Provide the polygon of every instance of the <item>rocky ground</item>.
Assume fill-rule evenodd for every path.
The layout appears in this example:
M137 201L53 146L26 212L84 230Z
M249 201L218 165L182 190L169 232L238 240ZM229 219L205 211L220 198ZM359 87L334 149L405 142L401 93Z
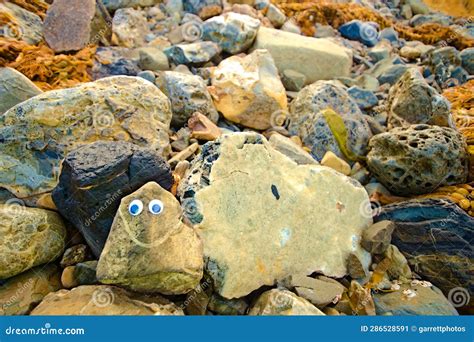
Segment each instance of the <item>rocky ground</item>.
M461 1L451 8L442 1L428 1L432 9L420 0L296 1L244 0L82 0L16 0L0 2L0 217L0 315L453 315L474 313L474 233L474 7L471 1Z

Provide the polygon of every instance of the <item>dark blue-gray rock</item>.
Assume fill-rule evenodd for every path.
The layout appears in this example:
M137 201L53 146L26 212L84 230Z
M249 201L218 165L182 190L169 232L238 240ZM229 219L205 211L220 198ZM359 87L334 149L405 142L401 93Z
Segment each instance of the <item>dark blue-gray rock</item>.
M446 47L436 48L429 51L424 55L422 57L422 62L430 68L431 72L435 77L436 82L442 87L451 77L451 71L457 66L461 65L461 59L458 51L456 48L449 46Z
M2 67L0 70L0 114L2 114L19 103L24 101L43 92L30 80L26 76L12 68L6 67Z
M414 315L421 315L438 316L442 315L453 316L457 316L458 313L453 305L448 300L438 288L430 286L403 284L398 290L387 293L380 292L373 295L377 315L391 315L395 316Z
M352 40L356 40L370 47L374 46L378 43L379 39L379 34L377 24L372 22L363 22L359 20L353 20L339 27L339 31L343 37Z
M370 151L367 156L367 163L370 170L377 179L393 193L400 196L417 195L428 193L443 185L449 185L466 183L468 174L468 166L467 145L462 135L455 129L444 127L424 125L414 125L406 127L399 127L375 136L370 140L369 147Z
M361 111L355 101L351 99L346 90L341 86L329 81L319 81L302 89L291 105L289 130L291 134L300 136L304 144L310 148L313 156L320 162L327 151L331 151L340 157L345 157L346 150L357 156L365 156L368 142L372 135L370 128L364 119ZM347 135L347 141L345 141L345 146L340 146L337 135L341 132L333 132L324 114L327 108L333 109L343 121Z
M406 257L413 271L439 288L447 295L458 289L466 289L470 295L470 305L474 304L474 249L473 245L474 229L474 218L470 216L453 203L449 201L440 199L424 199L422 200L413 200L384 206L380 212L374 219L375 221L388 220L395 222L396 227L392 235L392 241Z
M415 27L423 25L429 23L431 24L434 23L444 26L450 26L452 23L452 19L450 16L439 14L441 13L438 13L434 14L428 14L424 15L420 14L416 15L410 19L409 24L411 26Z
M388 122L390 128L394 127L407 126L414 124L425 124L449 127L454 127L454 122L451 113L451 107L450 102L427 83L417 68L409 68L405 73L390 90L387 105L389 113Z
M379 32L381 33L379 35L379 40L383 40L383 39L387 40L391 43L395 45L398 43L398 32L392 27L388 27Z
M474 48L467 48L460 53L460 57L462 62L463 67L469 74L474 75Z
M400 64L396 64L389 67L378 77L377 78L380 84L384 84L387 83L391 85L395 84L406 71L408 67L405 65Z
M183 6L185 12L189 12L193 14L199 15L202 19L206 19L213 16L222 13L222 0L183 0Z
M220 47L216 43L207 41L205 42L198 42L189 44L185 44L175 45L167 48L163 51L170 61L176 65L183 64L203 64L209 61L220 53Z
M359 107L359 108L364 109L369 109L377 105L378 103L378 99L376 95L371 91L363 89L357 86L354 86L348 89L348 91L349 95L353 98Z
M117 76L121 75L128 76L136 76L141 70L138 66L139 60L139 56L136 50L119 47L98 47L95 54L94 63L92 70L92 78L95 80L111 76Z
M154 181L160 184L163 188L170 190L172 183L172 178L170 169L167 163L153 150L139 147L133 144L125 142L96 142L76 149L69 153L64 159L58 185L53 191L52 196L59 212L83 234L88 244L96 256L100 255L106 240L116 212L119 206L121 198L128 195L138 189L147 182Z
M237 54L247 50L252 44L256 37L260 25L260 21L247 15L231 12L227 12L222 15L211 18L204 22L202 29L202 39L212 41L218 44L223 50L231 54Z
M214 106L211 96L208 91L204 80L200 77L195 75L191 75L173 71L166 71L158 74L156 84L170 100L173 114L172 121L172 125L176 127L182 127L195 112L199 112L206 116L212 121L217 123L218 117L218 113Z
M138 77L142 78L152 83L154 83L156 78L155 73L149 70L145 70L138 73L137 76Z
M78 285L94 285L99 283L96 276L96 271L98 262L96 259L91 261L87 261L79 263L74 267L74 278Z
M447 82L452 81L454 85L454 86L461 85L467 82L468 78L469 78L469 74L463 67L459 66L458 66L454 68L453 68L450 73L451 79ZM448 86L447 86L445 87L450 87Z

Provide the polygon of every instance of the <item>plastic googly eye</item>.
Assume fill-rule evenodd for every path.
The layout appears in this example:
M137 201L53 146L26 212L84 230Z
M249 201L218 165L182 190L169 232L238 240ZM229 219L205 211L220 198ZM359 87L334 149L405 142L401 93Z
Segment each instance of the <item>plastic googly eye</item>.
M132 216L136 216L140 214L143 210L143 204L141 200L135 199L129 204L128 208L129 212Z
M155 199L149 202L149 210L152 214L157 215L161 214L164 208L164 205L161 200Z

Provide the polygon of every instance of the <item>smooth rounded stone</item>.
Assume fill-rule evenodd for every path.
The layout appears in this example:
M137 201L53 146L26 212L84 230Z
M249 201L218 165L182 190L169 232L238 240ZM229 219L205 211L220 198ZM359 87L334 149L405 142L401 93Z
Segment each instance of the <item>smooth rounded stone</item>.
M299 165L315 165L319 164L313 157L300 146L298 145L290 139L280 134L272 134L269 140L270 145L277 151L283 154L295 162Z
M199 76L186 74L173 71L166 71L158 74L155 83L166 96L170 99L173 115L171 123L173 127L182 127L195 112L199 112L206 116L213 122L217 122L219 116L207 87L203 79Z
M137 74L137 78L138 77L142 78L152 83L154 83L156 78L155 74L153 71L147 70L146 71L142 71Z
M369 147L370 151L367 156L367 164L374 176L394 194L402 196L430 193L440 186L466 183L468 174L468 166L467 145L462 135L456 130L451 128L425 125L411 125L413 126L395 128L388 132L376 135L370 140Z
M291 69L288 69L283 71L281 76L282 82L286 90L291 91L299 91L305 86L306 82L306 77L305 75Z
M359 107L360 109L364 110L372 108L378 105L378 99L376 95L371 91L363 89L357 86L353 86L348 89L348 93L355 101Z
M389 128L398 127L405 127L414 124L424 124L448 127L454 127L453 119L451 113L451 107L450 102L427 83L420 72L415 68L410 68L405 73L390 90L387 105L389 111L388 122Z
M104 45L108 45L112 35L111 24L112 19L101 1L91 0L78 1L62 0L56 0L49 7L46 14L43 31L46 42L55 52L72 51L80 50L91 44L103 43Z
M46 92L21 103L7 111L0 119L0 185L19 197L25 197L50 191L57 185L60 163L67 153L83 144L91 143L98 140L127 141L149 148L164 156L168 155L170 151L168 131L172 116L170 103L167 97L152 83L137 77L116 76L82 84L77 87Z
M117 45L129 48L137 48L146 45L145 37L151 32L144 12L143 11L131 8L126 8L122 9L118 9L115 13L112 22L112 33L113 31L112 41Z
M0 4L0 12L7 17L13 18L14 22L14 25L9 25L6 23L2 23L2 27L0 29L0 35L14 39L21 40L31 45L37 45L43 38L42 31L43 33L43 22L39 16L13 3L7 1L3 1Z
M320 309L323 308L329 304L337 302L339 298L341 298L344 291L345 291L345 287L333 279L324 277L317 278L317 279L305 276L292 276L290 283L291 287L294 287L296 292L300 297L304 298Z
M408 262L419 275L441 289L447 296L452 289L463 288L469 291L471 300L466 304L473 305L474 301L474 249L470 242L474 232L474 219L450 201L438 199L425 199L423 200L413 200L384 206L379 214L375 217L375 221L388 220L395 222L396 227L392 235L392 241L407 258Z
M162 71L169 70L169 64L168 59L161 49L154 47L144 47L139 49L138 50L139 54L139 58L140 58L138 63L139 67L143 70L158 71Z
M133 8L140 7L148 7L153 6L163 1L161 0L102 0L102 1L104 5L108 10L112 12L118 10L116 9L124 8L135 7Z
M362 251L359 242L363 230L371 224L371 217L362 215L360 209L361 203L369 201L366 192L359 184L329 168L313 165L299 165L271 147L264 137L255 133L235 133L222 136L214 142L205 144L201 153L193 162L178 190L186 216L199 232L203 242L208 272L214 280L216 291L225 298L239 298L264 285L271 285L294 274L310 274L317 271L329 276L342 277L347 273L345 260L351 252Z
M100 282L106 284L115 284L141 292L157 292L165 294L184 294L195 288L203 276L203 250L202 243L195 230L187 226L181 221L182 211L179 203L171 193L165 190L156 183L149 182L132 194L123 198L114 220L111 230L97 267L97 277ZM132 216L130 205L139 200L144 210ZM154 214L152 206L158 199L161 212Z
M222 50L231 54L237 54L247 50L253 44L260 26L260 21L249 16L233 12L228 12L221 15L206 20L202 26L202 39L212 41L218 44Z
M221 52L219 45L213 42L205 41L207 42L196 42L189 44L182 44L174 45L163 50L163 51L170 61L176 65L182 64L186 64L199 65L208 62L215 57Z
M374 224L364 231L362 238L361 245L368 251L372 254L381 254L385 252L390 244L395 225L392 221L384 220Z
M254 44L252 49L265 49L270 52L280 73L290 69L294 70L306 76L306 84L310 84L319 80L325 80L349 76L352 65L352 55L351 51L327 39L308 37L293 33L264 27L260 27Z
M128 315L132 316L141 315L183 315L182 310L174 304L161 297L155 296L147 297L129 292L118 287L102 285L84 285L68 290L61 290L48 294L43 300L31 313L32 316L47 316L52 315L56 316L83 315Z
M74 276L75 266L68 266L64 268L62 273L61 278L62 287L68 289L76 287L79 285Z
M72 266L76 264L84 261L87 257L88 251L87 246L83 244L78 244L80 245L75 245L67 249L66 249L60 262L61 267L66 268L64 267Z
M274 289L265 292L260 296L250 310L248 314L252 316L270 315L273 316L295 316L302 315L306 316L317 315L326 315L304 298L302 298L287 290Z
M14 276L32 268L55 260L60 257L65 248L66 240L66 229L63 220L56 212L22 206L14 202L11 202L4 205L0 205L0 240L2 243L0 246L0 279L5 279Z
M427 287L419 285L412 286L409 284L404 284L396 291L388 293L379 292L374 295L374 299L377 315L392 315L396 316L413 315L422 315L437 316L441 315L452 316L457 316L458 312L443 294L440 290L435 287Z
M372 22L365 22L358 20L353 20L340 26L338 30L344 38L358 41L369 47L373 47L378 43L379 39L379 34L377 24Z
M273 59L269 52L265 50L256 50L245 57L233 56L224 60L212 71L210 92L217 110L228 120L255 129L264 130L277 125L276 119L280 115L285 115L287 111L287 99L285 91Z
M49 293L59 290L61 287L59 272L57 266L53 265L46 265L37 267L7 280L0 288L0 316L26 315Z
M142 71L138 66L139 62L139 55L137 49L131 49L120 47L105 47L99 46L96 50L94 61L91 74L94 80L112 76L135 76Z
M0 67L0 114L2 114L11 108L20 103L42 93L42 91L36 85L20 72L8 67Z
M116 212L119 207L121 198L132 193L148 182L153 181L158 183L164 188L169 190L173 182L170 167L156 151L126 142L110 142L100 141L86 145L74 150L67 155L62 164L62 169L59 179L59 183L53 191L52 197L60 213L80 231L96 256L100 255L110 230Z
M461 51L461 52L459 56L460 57L462 62L462 66L470 75L474 75L474 48L468 48Z
M183 0L183 7L185 12L189 12L193 14L197 15L203 19L206 19L213 16L220 14L222 11L222 0Z
M329 167L347 176L351 173L351 168L349 164L344 160L335 155L333 152L329 151L327 152L326 152L322 160L321 161L321 165L324 166Z
M302 89L292 103L290 111L290 123L289 130L290 134L297 135L301 138L305 146L309 147L313 156L320 162L328 150L334 152L337 156L349 159L365 155L368 142L372 135L370 128L358 106L343 87L330 81L319 81Z

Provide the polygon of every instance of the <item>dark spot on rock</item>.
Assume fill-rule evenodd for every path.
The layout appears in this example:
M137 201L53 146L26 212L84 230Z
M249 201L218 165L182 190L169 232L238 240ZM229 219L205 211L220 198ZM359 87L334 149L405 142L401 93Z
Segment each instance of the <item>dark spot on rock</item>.
M272 184L271 189L272 192L276 199L278 200L280 199L280 195L276 186Z

